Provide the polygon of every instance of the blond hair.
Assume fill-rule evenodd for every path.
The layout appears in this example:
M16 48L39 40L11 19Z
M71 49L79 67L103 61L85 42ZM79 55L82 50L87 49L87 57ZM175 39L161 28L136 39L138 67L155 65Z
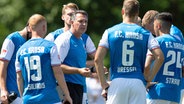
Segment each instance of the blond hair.
M146 12L142 19L142 25L143 27L148 24L149 24L154 21L154 18L159 12L155 10L150 10Z
M76 10L78 10L79 9L77 5L74 3L69 3L65 5L63 5L62 10L62 15L65 14L65 10L69 8Z
M29 19L28 23L30 27L34 30L37 26L38 25L42 22L44 21L45 23L46 19L44 16L43 16L39 14L35 14L33 15L32 15Z

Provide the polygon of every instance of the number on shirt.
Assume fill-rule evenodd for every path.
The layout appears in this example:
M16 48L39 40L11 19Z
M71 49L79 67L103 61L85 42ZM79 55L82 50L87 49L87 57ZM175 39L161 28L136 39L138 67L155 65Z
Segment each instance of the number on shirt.
M134 52L135 51L127 48L130 48L134 46L134 42L132 41L124 41L122 44L122 65L126 66L130 66L133 65Z
M163 73L163 75L172 76L174 76L174 72L173 71L169 71L168 68L168 67L176 62L176 66L177 68L181 68L182 67L180 62L181 58L181 52L177 52L177 53L174 51L168 51L167 56L168 57L172 56L171 57L171 60L165 63Z
M24 59L27 71L28 75L28 82L30 82L30 77L32 81L40 81L42 79L41 70L40 57L38 56L31 56L29 60L28 57L24 57ZM32 75L31 76L30 71L36 71L36 73Z

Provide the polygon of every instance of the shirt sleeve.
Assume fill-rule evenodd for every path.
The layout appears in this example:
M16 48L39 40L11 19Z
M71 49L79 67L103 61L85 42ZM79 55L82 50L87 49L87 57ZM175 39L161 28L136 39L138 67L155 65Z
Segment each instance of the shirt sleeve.
M109 48L108 37L108 31L106 29L105 32L103 34L98 46L102 46L103 47Z
M7 60L9 61L9 59L10 61L13 54L15 46L13 42L11 42L13 41L9 39L5 39L5 41L3 43L1 50L0 59Z
M16 56L15 64L16 72L17 72L21 71L20 66L20 62L18 60L18 56Z
M68 38L63 37L64 33L63 35L58 36L55 41L55 43L57 47L59 56L61 60L61 64L63 62L67 55L70 47L70 43Z
M148 49L151 50L161 47L160 46L158 42L153 36L154 35L150 34L148 42Z
M50 53L51 59L51 63L52 67L54 65L60 65L61 63L61 62L58 52L56 45L54 45L51 49Z
M88 54L89 52L89 54L95 52L96 50L96 48L93 42L89 36L88 36L86 44L86 49Z
M50 33L44 38L47 40L54 42L54 37L52 33Z

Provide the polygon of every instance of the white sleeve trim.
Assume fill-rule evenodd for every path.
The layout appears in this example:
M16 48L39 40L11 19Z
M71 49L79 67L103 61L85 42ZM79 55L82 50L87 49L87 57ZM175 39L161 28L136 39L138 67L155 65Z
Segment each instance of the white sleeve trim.
M13 56L15 46L13 42L11 42L13 41L9 39L5 39L2 46L1 51L0 58L2 59L9 60L7 61L11 60L12 54Z
M47 40L54 42L54 37L52 33L50 33L44 38Z
M108 37L108 31L106 29L105 32L103 34L101 39L99 43L99 46L103 46L104 47L109 48Z
M96 50L96 48L93 42L89 36L88 37L86 43L86 49L87 53L90 53L88 54L95 52Z

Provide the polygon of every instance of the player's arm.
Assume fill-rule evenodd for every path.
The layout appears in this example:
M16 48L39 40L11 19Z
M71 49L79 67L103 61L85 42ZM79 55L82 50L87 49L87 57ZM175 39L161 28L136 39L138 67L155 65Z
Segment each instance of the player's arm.
M17 74L17 84L20 95L22 98L23 92L23 80L21 71L18 71Z
M148 42L148 49L150 50L152 54L155 59L155 61L149 76L147 79L147 82L151 82L156 75L157 73L160 69L164 61L164 55L161 49L160 48L159 42L154 38L152 34L150 34Z
M94 61L96 70L98 75L98 77L101 83L102 88L105 89L109 86L109 85L106 80L105 76L105 72L103 63L103 59L104 59L107 52L107 49L103 47L98 47L98 49L97 49Z
M63 73L68 74L80 74L86 77L91 77L91 73L90 69L85 67L86 68L82 68L72 67L64 64L60 64L62 65L60 66L63 71Z
M7 91L6 84L7 71L7 67L9 62L10 61L0 60L0 79L1 91L5 91L3 90Z
M151 73L150 71L150 76L149 76L147 81L150 82L151 82L161 67L164 61L164 56L162 50L159 48L158 48L151 50L151 51L155 59L155 60Z
M100 40L98 48L96 52L94 61L96 70L97 72L98 77L101 83L101 85L103 89L104 90L108 88L109 86L109 85L106 80L105 75L105 73L103 61L107 52L108 46L109 48L108 37L108 32L106 29L102 36L101 40ZM106 97L105 95L104 97Z
M96 48L93 41L92 40L88 34L88 36L86 42L86 50L88 54L88 55L91 60L87 60L86 63L86 65L87 67L94 66L94 59L96 51Z
M8 91L6 87L6 83L7 71L7 67L9 62L4 60L0 60L0 81L1 95L1 100L3 103L8 102L7 97L9 95Z
M22 73L20 67L20 62L18 60L18 56L19 50L16 55L16 59L15 64L16 71L17 83L18 88L21 98L23 95L23 80Z
M62 70L59 65L55 66L52 66L54 74L55 77L60 87L64 93L64 102L67 101L71 102L69 103L72 104L72 100L70 96L69 91L66 84L64 76Z
M54 75L56 79L57 80L60 87L63 91L65 95L65 97L67 100L67 101L71 102L70 104L72 104L72 103L72 101L70 97L68 89L65 81L62 69L60 67L61 60L60 59L56 45L54 45L51 49L50 54L51 58L50 56L51 62L51 63Z
M5 41L3 43L0 56L0 81L1 95L1 99L2 97L6 103L7 99L8 94L9 96L8 90L6 86L7 70L9 62L9 61L11 58L13 54L14 50L14 46L13 42L9 39L5 39ZM4 101L2 99L0 100Z
M144 74L145 80L148 80L148 76L149 78L151 68L151 64L154 64L152 63L154 59L154 58L150 51L148 50L145 63Z

